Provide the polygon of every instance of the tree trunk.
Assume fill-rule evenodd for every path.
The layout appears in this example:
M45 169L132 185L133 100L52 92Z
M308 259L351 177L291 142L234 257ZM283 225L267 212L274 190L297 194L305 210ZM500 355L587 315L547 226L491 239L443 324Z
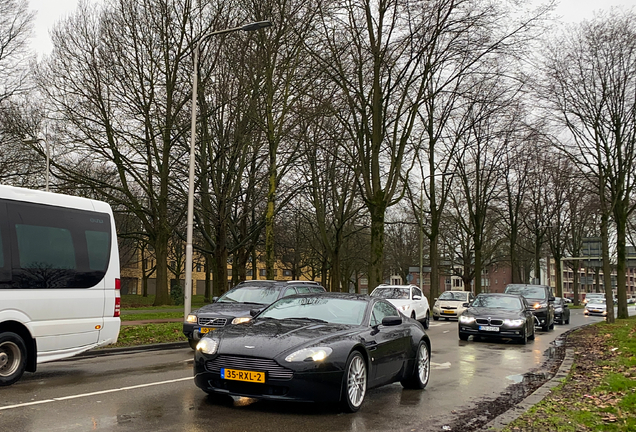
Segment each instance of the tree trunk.
M603 273L604 287L606 299L607 312L606 321L609 323L614 323L615 319L613 303L613 294L611 284L611 270L609 250L609 237L608 233L609 229L609 214L603 213L601 219L602 254L603 260Z
M156 257L156 293L154 306L169 305L171 304L171 299L169 295L167 262L168 252L168 235L160 232L154 245Z
M384 248L384 229L385 207L384 202L374 205L370 205L369 208L371 215L371 250L369 272L369 289L370 291L382 283L384 279L383 270Z
M629 318L627 305L626 282L626 231L627 219L623 210L621 201L615 208L615 213L614 218L616 222L617 238L617 288L618 310L617 318L621 319L625 319Z

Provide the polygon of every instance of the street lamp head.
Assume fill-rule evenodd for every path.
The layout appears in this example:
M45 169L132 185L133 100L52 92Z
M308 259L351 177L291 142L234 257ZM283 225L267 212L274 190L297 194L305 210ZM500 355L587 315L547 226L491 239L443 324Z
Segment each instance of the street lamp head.
M255 22L242 26L241 29L243 31L253 31L264 28L272 26L272 24L270 21L266 20L266 21Z

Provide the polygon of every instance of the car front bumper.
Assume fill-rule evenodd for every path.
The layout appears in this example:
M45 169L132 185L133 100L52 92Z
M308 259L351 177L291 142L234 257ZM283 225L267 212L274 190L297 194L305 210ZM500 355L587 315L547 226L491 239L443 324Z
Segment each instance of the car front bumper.
M205 359L195 359L194 374L195 385L208 393L212 393L221 395L251 397L261 399L285 401L310 402L336 402L340 400L344 371L336 369L321 371L317 370L309 371L295 371L290 379L270 379L267 375L265 383L255 383L224 379L221 378L220 373L207 370L205 366Z

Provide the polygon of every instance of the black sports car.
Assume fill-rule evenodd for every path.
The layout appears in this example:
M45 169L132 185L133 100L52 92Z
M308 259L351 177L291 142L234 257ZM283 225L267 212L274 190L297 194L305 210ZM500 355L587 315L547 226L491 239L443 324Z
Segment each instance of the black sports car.
M529 305L523 296L514 294L483 293L478 295L460 317L458 322L459 338L464 341L468 339L471 334L475 337L486 337L509 338L519 340L522 344L526 344L528 339L535 339L535 318L533 312L533 307Z
M211 394L223 394L286 401L339 402L344 410L354 412L360 408L368 388L399 381L407 388L423 389L429 381L431 344L423 326L418 322L399 313L395 307L385 300L357 294L326 293L322 294L296 295L280 299L258 314L249 322L226 327L205 336L198 343L195 355L194 370L196 386Z
M188 338L190 345L194 350L200 338L207 333L228 325L248 321L250 318L250 309L262 309L282 297L298 294L325 292L325 288L313 281L283 281L261 280L249 280L240 283L236 286L218 298L213 298L214 302L191 312L183 324L183 333Z

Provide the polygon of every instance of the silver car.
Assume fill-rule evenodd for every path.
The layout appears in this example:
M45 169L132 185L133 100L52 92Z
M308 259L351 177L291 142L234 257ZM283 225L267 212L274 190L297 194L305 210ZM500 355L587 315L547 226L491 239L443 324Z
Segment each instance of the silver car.
M471 291L445 291L435 300L433 308L433 319L436 321L442 318L448 320L452 318L457 320L467 307L467 303L471 302L475 299Z

